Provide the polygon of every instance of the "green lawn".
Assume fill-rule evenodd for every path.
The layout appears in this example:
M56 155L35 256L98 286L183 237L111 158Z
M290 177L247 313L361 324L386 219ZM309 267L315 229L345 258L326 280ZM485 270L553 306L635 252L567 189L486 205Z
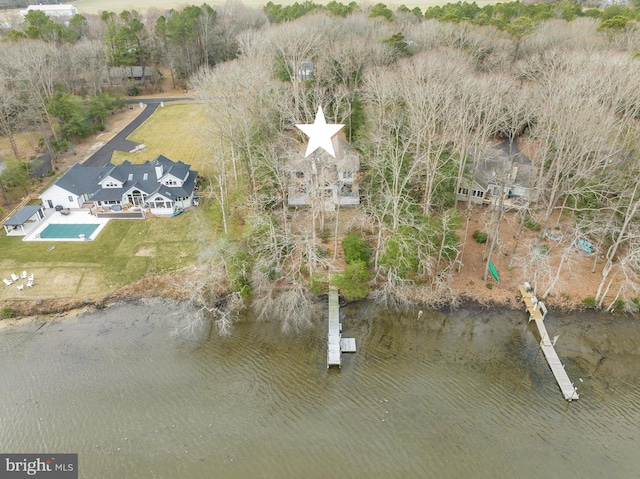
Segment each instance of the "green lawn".
M121 287L135 282L145 277L175 272L182 268L197 263L198 253L206 242L214 241L215 214L212 218L212 205L205 201L200 208L188 211L176 217L156 217L145 220L112 220L93 242L23 242L20 237L8 237L0 232L0 279L9 278L12 273L19 274L24 270L36 276L35 287L18 290L14 285L7 287L0 283L0 301L18 299L33 300L69 297L82 298L99 298ZM203 140L207 126L204 105L190 102L183 104L170 104L158 109L147 121L130 136L131 140L146 144L148 149L136 154L115 152L112 162L119 163L127 159L134 163L141 163L162 154L174 161L183 161L201 173L207 175L208 158Z
M129 140L145 144L148 148L138 153L131 153L115 151L112 158L112 163L119 164L126 160L135 163L142 163L147 160L151 160L161 154L174 161L180 161L192 165L193 169L208 175L207 169L208 155L204 140L208 134L209 123L206 118L204 105L197 103L191 102L182 104L168 104L163 108L159 107L152 116L128 137Z
M9 237L0 234L0 278L7 278L12 273L20 274L23 269L36 275L36 287L19 291L12 286L0 288L0 299L19 298L28 299L62 297L97 297L148 276L174 272L195 262L198 249L198 241L203 233L197 231L195 220L196 211L191 210L175 217L161 218L157 217L144 220L111 220L94 241L88 242L23 242L20 237ZM47 250L51 246L56 246L52 251Z

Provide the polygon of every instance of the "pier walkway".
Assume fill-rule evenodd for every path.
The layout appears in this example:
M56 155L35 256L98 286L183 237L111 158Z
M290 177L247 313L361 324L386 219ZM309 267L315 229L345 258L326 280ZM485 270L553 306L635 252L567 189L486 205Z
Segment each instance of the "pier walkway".
M327 365L327 369L331 366L336 366L341 367L341 356L343 352L356 352L355 338L341 338L342 326L339 320L339 304L338 289L331 287L328 295L329 305L328 330Z
M538 329L541 339L540 346L565 399L571 401L579 399L577 389L570 380L554 348L554 343L550 341L548 333L544 324L544 318L547 312L545 305L537 299L529 284L519 285L519 288L522 299L530 316L529 321L534 320Z

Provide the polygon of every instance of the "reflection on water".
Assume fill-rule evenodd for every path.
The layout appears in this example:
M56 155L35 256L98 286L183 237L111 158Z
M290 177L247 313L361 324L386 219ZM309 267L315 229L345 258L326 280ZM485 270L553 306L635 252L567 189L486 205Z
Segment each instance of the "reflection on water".
M237 324L228 338L203 330L197 339L171 337L171 317L163 303L123 306L42 327L28 326L0 332L0 449L4 452L79 452L81 478L159 477L164 478L252 477L305 478L339 477L505 477L639 477L640 469L637 440L640 432L640 373L637 367L640 338L637 320L571 316L547 318L549 333L561 335L556 348L581 396L579 402L565 403L538 347L535 329L526 323L525 314L460 311L453 313L388 313L365 303L343 309L345 334L358 340L358 353L344 356L343 369L326 371L324 307L311 328L283 334L277 324L245 320Z

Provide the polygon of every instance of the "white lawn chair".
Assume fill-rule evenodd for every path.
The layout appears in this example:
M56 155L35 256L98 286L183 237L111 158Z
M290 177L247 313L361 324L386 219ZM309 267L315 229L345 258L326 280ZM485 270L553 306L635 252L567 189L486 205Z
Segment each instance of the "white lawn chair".
M21 278L22 279L27 279L27 273L26 271L22 271Z
M23 290L24 286L23 284L19 284L21 285L17 285L17 289L19 290Z
M4 280L3 278L3 282L4 282L6 286L10 286L12 283L13 282L5 278Z
M19 279L18 275L12 273L11 276L11 277L13 281L17 281Z
M34 278L34 274L30 274L32 275L29 275L28 279L29 281L33 282Z
M34 279L32 278L30 278L27 283L28 288L29 287L33 287Z

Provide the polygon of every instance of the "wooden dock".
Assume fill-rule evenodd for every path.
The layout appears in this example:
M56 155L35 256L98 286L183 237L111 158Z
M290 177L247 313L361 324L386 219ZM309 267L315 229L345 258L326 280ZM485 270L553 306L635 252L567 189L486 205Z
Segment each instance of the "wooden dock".
M334 366L341 367L341 357L343 352L356 352L356 343L354 338L341 338L342 326L339 320L339 304L338 289L331 287L329 293L328 339L327 356L327 368Z
M519 288L522 299L530 316L529 321L534 320L538 329L541 339L540 346L560 388L564 397L567 401L571 401L579 399L577 389L570 380L554 348L554 344L550 339L544 323L544 319L547 312L545 305L537 299L529 284L519 285Z

